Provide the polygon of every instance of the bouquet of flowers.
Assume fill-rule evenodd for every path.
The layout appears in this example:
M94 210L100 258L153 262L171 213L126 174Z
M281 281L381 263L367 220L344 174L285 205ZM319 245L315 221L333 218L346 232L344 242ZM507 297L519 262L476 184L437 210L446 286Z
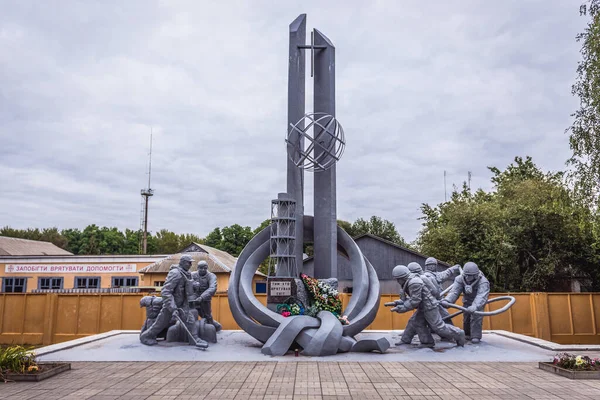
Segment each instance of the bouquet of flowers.
M287 317L295 315L303 315L305 311L303 307L300 304L296 303L287 304L283 303L285 304L278 304L277 307L277 312L282 315L282 316Z
M577 356L566 353L561 353L554 356L553 364L564 369L586 371L593 371L600 370L600 358L591 358L587 356L583 356L579 355Z
M342 311L342 303L338 291L334 289L329 285L305 274L301 274L301 278L308 291L310 294L312 301L311 314L318 314L319 311L328 311L339 317Z

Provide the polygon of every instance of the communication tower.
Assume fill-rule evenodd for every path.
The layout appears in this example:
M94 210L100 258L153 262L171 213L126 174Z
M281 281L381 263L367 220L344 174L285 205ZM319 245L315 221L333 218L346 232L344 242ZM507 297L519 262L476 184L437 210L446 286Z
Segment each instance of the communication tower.
M151 131L150 140L150 144L148 170L147 172L148 176L148 186L141 190L141 206L140 229L142 236L140 242L140 254L147 254L147 239L148 213L148 209L149 199L154 193L153 189L151 189L151 182L152 148L152 129Z

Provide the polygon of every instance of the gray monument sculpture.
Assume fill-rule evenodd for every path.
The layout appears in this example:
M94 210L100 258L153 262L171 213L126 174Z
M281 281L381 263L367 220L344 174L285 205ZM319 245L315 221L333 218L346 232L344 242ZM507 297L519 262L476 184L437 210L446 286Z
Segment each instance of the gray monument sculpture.
M351 351L385 351L390 347L386 338L357 340L353 338L375 320L380 300L380 286L375 270L351 237L337 225L336 210L336 165L343 153L345 145L344 131L335 116L335 48L330 40L316 29L311 34L310 44L306 44L306 15L302 14L290 24L289 37L288 80L287 193L280 193L272 203L272 224L253 237L240 254L229 283L228 295L231 312L238 325L251 336L263 343L262 352L268 355L282 355L298 346L306 356L322 356ZM353 295L340 316L321 309L316 316L302 315L284 316L276 312L277 303L298 295L303 271L303 244L314 243L314 277L318 279L337 279L337 251L341 251L348 257L353 277ZM253 295L252 279L258 267L268 257L276 275L267 279L267 307ZM314 111L305 113L305 51L310 52L311 75L314 79ZM304 214L304 171L314 171L314 217ZM345 317L348 323L343 325L339 317Z
M170 327L172 318L176 320L189 336L189 343L204 349L208 347L208 343L198 337L196 326L196 320L190 309L189 302L195 300L193 288L192 278L189 270L192 264L192 258L188 255L182 255L178 265L173 265L169 271L164 285L161 291L161 295L163 300L161 309L151 326L149 327L140 334L140 342L146 345L153 345L157 344L157 338L159 334Z
M405 265L399 265L393 268L392 276L397 280L406 296L404 300L398 300L384 305L389 306L394 306L391 311L400 313L404 313L416 309L413 322L417 332L427 332L429 330L448 340L454 340L458 346L464 346L465 342L465 333L460 329L449 324L444 323L439 311L439 302L420 276L411 272ZM421 338L421 343L425 346L431 346L435 344L433 336L430 333ZM399 344L407 343L402 340Z
M464 265L463 274L457 277L447 296L442 301L442 306L449 307L458 300L459 296L463 293L463 307L465 308L464 325L464 329L467 339L472 341L472 343L479 343L482 338L482 334L483 314L480 313L488 301L488 297L490 292L490 284L476 264L472 262L468 262Z
M202 259L197 265L197 271L192 273L193 283L193 287L196 298L193 303L194 306L198 311L199 316L206 321L206 323L213 325L217 331L220 331L222 327L220 323L213 319L211 301L217 290L217 278L215 274L208 271L208 263Z
M147 330L156 320L162 308L163 301L162 297L150 296L144 296L140 301L140 307L146 307L146 318L141 330L140 334ZM157 337L160 338L166 339L167 331L168 327L157 334Z
M441 302L441 295L442 291L441 284L449 280L453 279L456 275L460 274L460 266L456 265L441 272L437 272L437 259L430 257L425 262L426 268L425 272L418 263L414 262L409 263L407 267L411 273L419 275L434 297ZM419 330L414 322L415 314L413 314L407 323L400 342L395 345L410 344L416 333L422 345L426 347L433 347L433 344L427 342L431 336L431 332L428 326L419 326ZM453 325L449 313L446 308L439 304L438 308L442 319L448 324Z
M421 345L425 347L434 347L434 343L430 342L432 338L431 331L427 324L417 324L415 321L418 313L412 313L414 314L410 317L404 330L400 342L396 343L396 345L406 344L410 344L416 333L418 335ZM433 283L428 278L421 276L423 273L422 267L417 262L410 262L407 267L412 275L413 274L419 275L423 281L433 293L434 289ZM407 297L402 287L400 288L400 298L402 302L406 301Z

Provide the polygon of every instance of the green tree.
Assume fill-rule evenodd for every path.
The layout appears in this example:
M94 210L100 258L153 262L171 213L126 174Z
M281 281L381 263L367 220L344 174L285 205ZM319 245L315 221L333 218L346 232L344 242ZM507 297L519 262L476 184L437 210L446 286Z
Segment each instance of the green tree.
M576 201L573 194L561 179L562 173L543 173L528 156L525 160L519 157L503 171L492 167L495 190L489 193L478 189L474 194L464 185L462 191L453 193L450 200L435 207L424 204L422 208L424 224L417 241L421 251L452 263L476 262L492 282L495 290L536 291L562 289L560 278L574 276L587 276L591 282L591 287L598 287L597 256L592 215L589 209Z
M351 230L353 236L358 236L367 233L377 236L400 245L406 246L405 241L396 229L395 225L389 221L377 216L373 216L368 220L361 218L357 219L352 225Z
M354 232L353 229L353 224L347 221L343 220L337 220L337 225L341 227L343 229L352 237L357 236Z
M230 226L222 228L223 241L220 249L223 250L236 257L240 254L243 249L253 236L253 232L249 226L243 227L238 224L235 224Z
M65 249L69 251L74 254L78 254L81 246L81 240L82 232L78 229L62 229L61 234L66 240L66 245Z
M206 236L203 240L205 245L215 248L220 249L222 245L223 237L221 230L218 226Z
M160 254L173 254L180 250L183 246L178 235L166 229L162 229L156 233L156 243L157 247L156 251Z
M61 234L55 226L51 228L44 228L41 233L41 240L45 241L50 242L61 248L66 249L68 241L66 237Z
M181 234L179 238L180 245L183 247L188 245L193 242L196 243L201 244L203 243L203 239L198 236L194 234Z
M599 197L598 184L600 180L600 0L591 0L580 6L580 14L590 18L584 31L576 36L576 40L582 44L580 52L582 57L578 64L576 81L572 88L572 94L579 97L580 105L573 115L574 119L572 124L566 131L571 134L569 139L572 156L566 163L574 168L571 175L578 197L590 204L597 205Z
M78 254L97 255L102 254L101 251L102 233L100 229L97 225L93 224L87 226L82 232L80 239L80 244Z
M255 228L253 232L253 236L259 233L265 228L271 224L271 219L266 219L256 228Z
M140 242L142 235L141 230L134 231L127 228L124 234L125 240L124 238L123 254L139 254L140 250Z
M118 228L114 227L102 227L100 230L101 237L99 246L100 248L100 254L123 254L125 245L125 236Z

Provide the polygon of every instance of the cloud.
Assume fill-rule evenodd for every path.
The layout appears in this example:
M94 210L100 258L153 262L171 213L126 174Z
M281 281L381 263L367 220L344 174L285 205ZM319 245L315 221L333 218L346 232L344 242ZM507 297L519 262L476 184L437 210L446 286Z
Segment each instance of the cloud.
M444 200L443 173L447 171L448 192L472 171L474 187L490 188L488 165L504 167L517 155L530 155L545 169L563 169L570 152L565 131L578 102L569 94L579 56L574 36L585 26L576 6L562 1L511 1L487 4L472 1L428 5L385 2L235 2L150 1L106 2L13 2L3 8L0 23L0 224L16 227L83 227L90 223L137 229L140 215L140 191L147 183L146 171L149 132L154 131L152 184L156 194L150 201L150 229L206 234L215 227L238 223L254 227L270 216L270 200L285 189L285 153L288 25L300 12L308 13L308 27L322 30L336 45L337 115L347 135L347 149L337 168L338 218L349 220L378 215L395 222L405 239L414 239L420 227L420 205ZM306 175L306 213L312 213L312 176ZM311 79L307 77L307 111L312 109Z

